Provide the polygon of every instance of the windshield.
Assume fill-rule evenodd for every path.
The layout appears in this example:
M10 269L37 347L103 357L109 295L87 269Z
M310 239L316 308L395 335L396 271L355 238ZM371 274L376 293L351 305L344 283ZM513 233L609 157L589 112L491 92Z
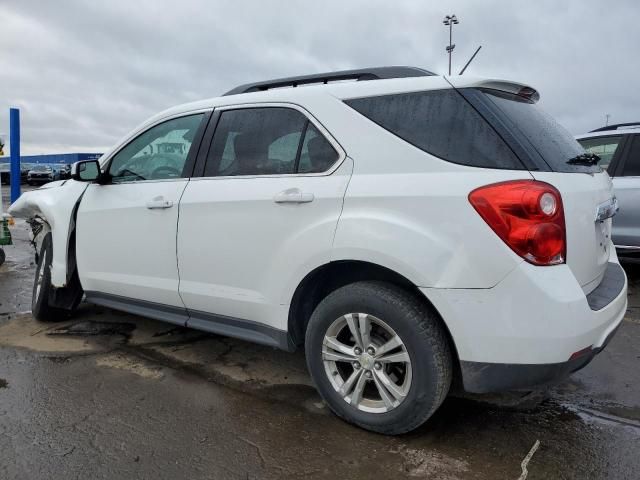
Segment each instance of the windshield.
M487 89L483 91L487 98L509 119L511 124L516 128L542 158L552 171L559 172L597 172L601 170L598 165L571 165L566 162L586 152L569 132L549 115L532 102L527 99L517 95L500 91Z
M39 165L34 167L33 166L33 171L46 171L50 170L50 167L45 165Z

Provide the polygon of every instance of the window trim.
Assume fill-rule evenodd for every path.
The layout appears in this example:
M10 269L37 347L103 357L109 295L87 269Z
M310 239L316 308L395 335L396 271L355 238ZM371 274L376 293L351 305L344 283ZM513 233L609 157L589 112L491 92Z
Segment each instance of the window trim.
M618 164L616 167L616 172L615 176L619 178L639 178L640 175L624 175L625 168L628 161L630 157L631 150L634 143L636 141L640 142L640 134L627 134L623 136L624 145L622 145L625 149L621 149L620 156L618 160Z
M210 125L205 134L206 142L203 142L200 151L204 151L204 162L199 155L197 163L197 169L193 172L192 180L233 179L269 178L304 177L319 177L328 176L334 173L343 163L347 157L346 152L340 144L319 121L310 112L300 105L288 102L258 102L256 103L245 103L215 107ZM313 124L324 137L338 153L338 158L331 167L323 172L309 173L301 173L250 175L204 176L209 153L213 144L213 140L218 127L219 120L223 112L233 110L264 108L275 108L273 107L286 108L296 110L306 118L305 131L309 123Z
M122 185L179 181L189 180L193 175L198 153L202 145L202 141L212 115L213 110L212 106L191 111L177 113L158 119L150 124L146 124L134 131L118 144L114 149L100 164L101 172L105 173L109 171L113 158L117 155L133 141L150 130L163 123L180 118L200 114L204 114L201 123L198 127L191 149L186 158L181 177L162 179L136 180L128 181L112 182L110 178L106 185ZM192 147L197 144L197 149Z

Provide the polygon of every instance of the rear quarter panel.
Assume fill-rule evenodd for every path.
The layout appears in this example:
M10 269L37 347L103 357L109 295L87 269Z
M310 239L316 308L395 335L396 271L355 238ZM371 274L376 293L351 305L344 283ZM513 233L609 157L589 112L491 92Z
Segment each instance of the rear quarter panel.
M504 244L478 214L468 201L469 192L481 186L507 180L532 178L528 171L484 169L453 164L426 153L395 136L349 107L339 99L329 97L320 102L310 99L308 107L341 144L354 163L353 174L347 190L332 249L332 260L360 260L378 264L397 272L421 287L452 288L489 288L495 285L523 260ZM435 77L433 88L451 88L443 79Z
M490 171L478 171L454 174L442 173L354 175L349 185L335 239L332 260L359 260L371 262L398 272L420 287L446 288L489 288L494 286L519 264L522 260L507 247L481 218L468 201L468 194L477 187L496 182L528 177L527 172ZM356 165L366 159L354 160Z

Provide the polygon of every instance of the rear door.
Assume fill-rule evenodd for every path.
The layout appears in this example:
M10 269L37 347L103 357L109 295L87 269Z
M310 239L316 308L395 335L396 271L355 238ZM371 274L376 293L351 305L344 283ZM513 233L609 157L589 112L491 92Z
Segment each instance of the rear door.
M351 164L338 144L319 123L299 107L271 105L224 109L216 113L218 120L202 177L193 179L187 187L181 200L178 233L178 263L180 274L180 292L190 315L189 324L206 330L238 335L238 329L258 331L257 324L279 330L286 329L288 300L282 293L294 288L307 271L330 260L330 251L347 184L351 174ZM271 342L258 335L252 340L265 343Z
M179 200L187 184L193 165L194 151L208 114L198 113L171 119L155 125L140 134L116 153L107 165L111 180L105 184L92 184L88 186L80 203L77 216L77 256L78 268L83 287L89 298L123 302L150 302L156 306L184 307L178 292L178 275L176 255L176 235Z

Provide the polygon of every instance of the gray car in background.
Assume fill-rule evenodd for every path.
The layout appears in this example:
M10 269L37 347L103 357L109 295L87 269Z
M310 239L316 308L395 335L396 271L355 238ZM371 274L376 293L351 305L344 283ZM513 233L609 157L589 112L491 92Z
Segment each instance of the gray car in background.
M575 137L587 152L597 154L600 158L599 165L606 169L612 178L620 209L618 213L613 219L612 239L617 249L619 256L632 260L640 261L640 122L612 125L606 126Z

